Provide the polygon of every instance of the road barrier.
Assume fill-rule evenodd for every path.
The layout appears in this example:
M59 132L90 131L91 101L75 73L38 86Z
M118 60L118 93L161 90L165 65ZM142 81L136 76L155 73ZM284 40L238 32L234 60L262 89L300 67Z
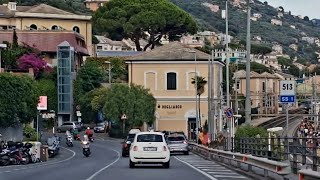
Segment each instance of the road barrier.
M266 158L256 157L251 155L229 152L231 151L226 151L214 149L209 148L202 145L199 145L195 143L189 143L190 148L192 152L205 158L209 160L214 160L222 162L222 163L226 163L225 160L231 165L233 165L232 162L236 162L237 163L236 167L240 168L241 164L246 164L248 167L248 171L255 173L256 172L252 171L252 167L255 167L264 170L264 176L267 177L269 176L269 172L271 172L283 177L285 180L285 176L290 174L291 173L290 164L274 161L270 160Z
M320 172L314 171L308 169L305 169L301 170L297 173L299 173L299 180L319 180L320 178Z

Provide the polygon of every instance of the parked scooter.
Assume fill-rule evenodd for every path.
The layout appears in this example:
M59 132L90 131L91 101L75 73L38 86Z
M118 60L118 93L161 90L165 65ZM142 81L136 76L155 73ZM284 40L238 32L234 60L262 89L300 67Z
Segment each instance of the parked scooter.
M89 139L87 135L84 135L84 138L82 142L83 150L83 152L84 156L89 157L90 153L91 155Z
M30 143L25 143L22 149L23 156L25 156L29 158L29 163L35 163L39 161L41 160L37 159L35 155L30 152L30 148L31 149L33 145Z
M16 165L22 164L24 165L29 163L29 157L28 157L24 155L22 150L23 144L22 142L17 142L15 143L11 141L8 141L8 151L6 151L6 156L10 157L9 158L9 160L11 164ZM4 157L6 158L8 157Z
M48 138L47 142L48 146L48 150L49 158L51 158L55 156L59 153L60 145L60 138L58 137L54 136L50 138Z
M73 147L73 139L71 134L68 130L66 133L67 138L66 136L66 142L67 146L72 147Z

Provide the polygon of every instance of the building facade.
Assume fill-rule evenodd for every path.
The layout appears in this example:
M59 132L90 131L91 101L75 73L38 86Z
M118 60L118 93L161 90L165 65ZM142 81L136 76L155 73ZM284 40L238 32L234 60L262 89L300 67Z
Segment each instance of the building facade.
M7 4L0 5L0 31L11 31L14 29L18 30L35 31L73 31L79 34L83 37L88 49L90 56L92 53L92 31L91 16L79 15L64 11L45 4L41 4L33 6L18 6L16 2L10 2Z
M252 108L256 108L258 110L258 114L271 114L278 113L279 107L278 99L280 88L279 90L280 82L280 78L276 75L265 72L261 74L260 74L253 71L250 74L250 84L251 100ZM234 73L234 77L233 77L237 83L237 92L241 95L246 96L246 72L243 70L237 71L239 72Z
M93 11L95 11L100 7L102 6L107 2L111 0L85 0L84 2L87 8Z
M178 131L182 131L190 137L191 133L195 130L196 124L196 108L195 87L192 83L192 79L196 74L203 77L208 81L208 61L210 55L189 47L179 42L173 42L168 44L132 57L127 60L128 65L129 83L141 85L149 89L156 99L157 101L156 114L155 112L156 120L154 127L157 130ZM217 61L213 61L213 71L215 74L211 81L214 87L213 91L215 95L220 95L220 85L222 81L222 70L224 63ZM208 118L208 85L206 85L205 90L200 99L200 108L201 126Z

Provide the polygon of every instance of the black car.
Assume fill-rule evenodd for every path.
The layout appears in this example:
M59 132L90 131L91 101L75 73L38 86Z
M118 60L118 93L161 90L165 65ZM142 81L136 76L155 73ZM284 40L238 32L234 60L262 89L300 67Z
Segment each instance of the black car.
M130 156L129 155L130 148L132 141L133 141L136 134L128 134L128 135L126 139L123 143L122 150L122 157Z

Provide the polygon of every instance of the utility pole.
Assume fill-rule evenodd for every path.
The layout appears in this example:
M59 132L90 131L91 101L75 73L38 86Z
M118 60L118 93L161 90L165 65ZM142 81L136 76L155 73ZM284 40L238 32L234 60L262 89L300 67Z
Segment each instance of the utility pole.
M230 106L230 91L229 82L230 84L229 79L229 65L230 61L229 56L229 43L228 26L228 0L226 0L226 8L225 12L226 24L226 37L225 35L226 43L226 90L227 106L228 108L232 108Z
M236 74L235 79L234 89L235 91L235 111L238 116L238 108L239 110L238 105L238 91L237 93L238 89L238 78ZM237 70L236 70L238 73L238 61L237 59L236 64Z
M251 120L251 104L250 95L251 97L250 88L250 63L251 45L251 41L250 28L251 24L250 23L251 13L250 0L247 0L247 31L246 48L247 52L246 69L246 93L245 112L245 122L246 124L250 124Z

